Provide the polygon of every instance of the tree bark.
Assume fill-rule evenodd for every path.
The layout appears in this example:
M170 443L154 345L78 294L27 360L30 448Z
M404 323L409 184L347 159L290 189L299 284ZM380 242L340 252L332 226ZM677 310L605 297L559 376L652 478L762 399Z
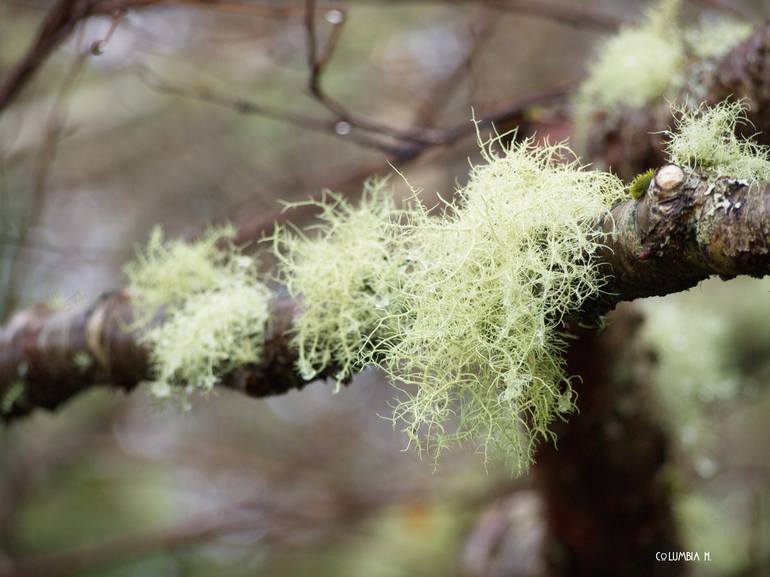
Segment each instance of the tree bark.
M535 471L545 502L547 530L545 557L550 576L591 577L602 575L621 575L625 577L671 577L687 573L684 562L660 562L655 554L682 550L672 513L672 497L665 469L669 448L667 435L656 418L650 402L650 389L654 359L650 350L641 344L637 333L643 319L632 307L624 306L614 313L606 331L579 328L567 352L567 371L583 380L577 387L579 414L555 428L559 445L543 444L538 454Z

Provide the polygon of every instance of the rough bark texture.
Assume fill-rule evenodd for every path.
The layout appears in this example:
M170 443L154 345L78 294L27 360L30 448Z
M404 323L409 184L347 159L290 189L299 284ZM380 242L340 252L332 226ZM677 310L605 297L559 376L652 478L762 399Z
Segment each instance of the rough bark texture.
M99 15L115 16L133 8L141 8L163 3L164 0L58 0L47 13L38 30L35 38L24 55L0 80L0 112L10 105L30 82L49 57L73 32L81 22L92 16ZM200 4L205 4L207 0L201 0ZM179 4L186 0L178 0ZM192 4L194 0L187 0Z
M608 234L606 246L599 257L605 272L610 278L601 296L584 307L584 314L595 316L609 310L619 301L668 294L684 290L715 274L725 279L743 274L759 277L770 273L770 186L762 190L745 182L726 177L716 178L702 171L681 170L681 182L664 190L657 175L646 195L637 202L629 201L617 205L601 225Z
M651 353L640 343L637 332L643 318L630 307L620 307L605 331L579 329L567 353L567 370L583 379L577 390L579 414L557 427L558 448L544 443L537 458L536 472L545 502L548 529L545 554L549 575L577 577L615 576L632 577L669 577L686 573L683 563L658 562L655 553L681 550L672 513L672 501L665 469L669 447L665 432L655 419L650 404L651 367L654 363Z
M708 87L705 98L708 103L715 104L729 97L738 98L746 98L751 104L752 109L749 115L752 125L743 126L744 136L756 136L757 141L770 145L770 23L765 23L754 32L751 37L739 45L704 74L704 86Z

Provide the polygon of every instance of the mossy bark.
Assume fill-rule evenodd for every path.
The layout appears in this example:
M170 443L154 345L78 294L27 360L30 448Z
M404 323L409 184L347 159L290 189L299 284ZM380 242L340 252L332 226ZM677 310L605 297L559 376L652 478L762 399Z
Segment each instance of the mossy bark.
M601 294L591 302L585 303L582 314L591 319L612 309L618 302L651 296L659 296L685 290L715 274L726 280L741 274L760 277L770 273L770 187L762 188L747 182L699 171L668 165L658 171L650 189L640 200L620 203L601 224L609 236L598 258L609 280ZM679 171L682 177L678 182L661 185L660 174L670 167Z

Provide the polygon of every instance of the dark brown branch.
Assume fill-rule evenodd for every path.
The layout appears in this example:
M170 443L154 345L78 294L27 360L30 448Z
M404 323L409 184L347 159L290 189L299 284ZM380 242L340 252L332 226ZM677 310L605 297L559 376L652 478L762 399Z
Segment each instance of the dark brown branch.
M445 129L424 127L404 128L393 127L347 109L345 105L328 95L322 87L322 77L341 35L346 16L344 11L331 5L325 6L327 15L334 14L334 19L327 19L332 26L324 47L319 47L316 23L316 0L306 0L303 13L308 46L307 53L309 71L308 87L313 97L334 116L330 119L275 109L253 101L225 96L206 88L184 89L171 85L149 72L141 75L147 84L158 91L179 96L190 97L235 110L239 113L257 115L283 122L302 128L343 138L365 147L376 149L386 154L391 161L401 162L413 159L434 146L452 144L472 131L475 127L469 122ZM38 39L25 56L0 83L0 112L9 104L50 54L71 32L79 21L96 14L110 14L114 19L104 38L91 44L91 54L98 54L109 39L127 10L162 4L176 4L228 10L239 9L257 12L266 7L269 15L287 15L297 13L297 6L278 7L255 5L219 0L79 0L62 0L48 15L38 34ZM522 103L517 103L481 120L479 124L504 122L514 119L519 123L523 120L524 108L534 103L547 104L562 98L567 90L560 88ZM343 123L347 129L339 130Z
M131 299L125 291L104 295L93 305L76 310L55 311L42 304L16 314L0 333L0 399L5 399L14 387L21 386L20 397L10 406L6 406L5 419L11 419L38 407L52 410L80 392L94 386L104 385L129 391L149 376L148 351L141 341L141 333L127 329L133 322ZM261 364L241 367L231 374L223 385L256 397L279 394L308 384L293 370L297 355L290 346L288 333L291 329L294 312L294 303L286 297L279 297L273 302Z
M611 275L603 296L585 307L589 316L608 311L619 302L650 296L659 296L684 290L715 274L727 280L738 275L763 276L770 273L770 185L761 189L748 183L726 177L716 178L705 173L681 169L673 164L658 170L653 187L639 202L627 201L614 208L611 216L602 225L605 232L612 233L599 257L606 274Z
M346 134L338 132L335 128L340 121L335 119L329 120L306 114L277 109L251 100L223 95L205 87L197 87L183 88L172 85L148 70L144 70L139 76L146 85L159 93L193 99L232 110L240 114L259 116L270 119L313 132L340 137L364 147L378 150L390 156L397 158L408 154L412 147L389 142L375 135L364 134L353 132Z
M42 64L61 42L69 36L80 21L90 15L92 7L92 2L81 0L59 0L46 16L41 25L36 38L27 52L22 58L5 76L0 82L0 111L6 108L16 97L31 79Z
M602 296L586 304L579 315L590 320L612 309L618 302L684 290L715 274L727 278L742 274L760 276L770 273L770 187L760 189L727 177L718 178L670 165L658 171L653 188L639 201L630 200L618 205L600 226L607 234L606 247L597 256L603 273L609 277ZM0 398L7 406L6 420L28 413L38 407L53 410L81 391L102 384L128 391L150 375L147 350L141 343L140 335L127 329L133 319L130 298L124 291L107 296L85 310L56 312L44 307L35 307L17 314L0 333ZM289 342L296 306L287 296L279 296L273 306L261 363L242 367L229 376L222 385L255 397L280 394L309 384L295 372L296 354ZM11 405L7 398L13 394L20 396ZM83 357L92 361L84 365Z
M319 50L316 22L316 0L305 0L305 6L306 10L304 18L307 46L307 62L309 71L308 88L312 96L324 107L335 116L337 122L344 122L349 124L352 128L383 135L419 146L425 146L443 143L439 135L434 135L434 130L425 128L409 129L397 128L351 111L340 102L327 94L322 85L323 74L329 62L345 20L333 23L330 38L323 50Z

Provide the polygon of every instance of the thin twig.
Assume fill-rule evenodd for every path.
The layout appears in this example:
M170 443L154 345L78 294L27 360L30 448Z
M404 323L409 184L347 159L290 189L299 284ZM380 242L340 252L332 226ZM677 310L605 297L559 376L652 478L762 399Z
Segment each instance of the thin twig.
M48 12L41 23L35 39L22 57L0 80L0 113L14 101L50 56L71 34L80 22L92 16L110 16L114 18L132 9L139 9L162 5L175 5L232 12L257 14L268 17L284 17L302 14L302 7L289 4L281 5L271 2L259 3L228 0L59 0ZM330 8L338 5L330 4Z
M226 96L207 87L199 87L183 88L170 84L148 69L139 72L139 78L150 88L160 93L194 99L232 110L240 114L259 116L288 124L302 129L346 139L365 147L375 149L389 155L397 157L405 153L405 147L386 142L380 138L366 134L342 132L338 130L338 121L328 120L305 114L286 111L270 107L248 99Z
M348 109L341 103L326 93L322 86L322 77L329 63L333 48L337 43L340 32L332 33L332 48L327 47L322 53L323 57L318 57L318 45L316 25L316 5L315 0L305 0L306 11L304 19L307 41L307 62L310 73L308 79L308 88L313 97L336 117L337 121L346 123L352 128L379 134L420 146L425 146L443 143L440 137L433 130L424 128L408 129L397 128L353 112ZM333 27L340 29L344 22L344 17L341 21L332 22Z
M4 318L11 309L19 291L19 285L23 277L17 270L21 254L27 243L30 230L38 224L44 207L45 191L51 167L57 152L59 140L63 131L61 118L66 96L82 72L87 59L87 53L79 50L69 70L57 92L46 122L45 133L39 154L38 165L33 186L25 216L22 220L17 242L12 248L11 253L8 257L10 261L7 286L5 286L0 318Z

